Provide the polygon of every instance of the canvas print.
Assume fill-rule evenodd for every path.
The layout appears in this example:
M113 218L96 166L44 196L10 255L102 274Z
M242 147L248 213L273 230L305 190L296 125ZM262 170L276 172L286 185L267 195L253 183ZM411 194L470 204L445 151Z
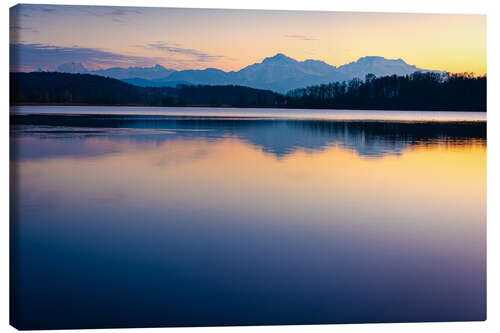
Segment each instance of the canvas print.
M117 7L20 4L10 10L10 323L20 330L195 326L328 324L459 321L484 321L486 312L486 15Z

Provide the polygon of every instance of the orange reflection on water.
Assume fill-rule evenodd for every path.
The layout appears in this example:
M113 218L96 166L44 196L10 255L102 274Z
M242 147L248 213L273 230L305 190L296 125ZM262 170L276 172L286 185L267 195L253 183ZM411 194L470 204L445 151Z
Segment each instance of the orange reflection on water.
M486 185L486 146L483 140L470 141L459 144L419 144L405 149L401 155L376 158L364 158L353 151L336 146L314 151L298 150L280 158L235 138L213 141L202 139L176 139L161 143L124 141L117 143L104 138L93 138L86 141L87 146L115 145L115 152L98 156L62 157L21 161L18 166L21 192L29 190L34 199L50 195L59 199L58 206L75 201L106 205L112 199L115 209L126 207L160 212L168 206L204 214L220 214L227 219L221 223L235 223L233 217L241 215L253 217L256 225L273 224L277 227L310 226L332 228L352 232L362 230L368 234L386 237L388 233L399 242L428 242L430 247L446 240L449 248L458 249L464 247L483 252L485 225Z

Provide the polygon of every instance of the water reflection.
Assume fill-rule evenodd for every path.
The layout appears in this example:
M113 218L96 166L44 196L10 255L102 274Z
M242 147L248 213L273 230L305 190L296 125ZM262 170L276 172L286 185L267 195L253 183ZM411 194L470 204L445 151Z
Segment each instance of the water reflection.
M65 115L13 115L11 119L14 136L26 135L48 138L57 138L58 146L52 146L54 154L79 153L104 153L106 150L97 150L73 149L71 140L64 141L65 138L105 136L117 142L124 139L159 143L177 138L203 138L213 140L218 140L233 136L245 141L277 157L283 157L298 150L320 151L333 146L338 146L351 150L364 157L380 157L390 155L399 155L416 145L446 144L451 145L486 144L486 122L374 122L309 120L297 120L246 118L201 118L158 116L108 116L82 115L75 116ZM26 152L24 156L35 156L41 153L38 147L30 146L31 152Z
M190 119L182 117L38 116L12 116L11 196L12 298L13 320L24 329L224 325L343 323L484 320L486 315L486 152L485 123L379 123L271 120L267 119Z

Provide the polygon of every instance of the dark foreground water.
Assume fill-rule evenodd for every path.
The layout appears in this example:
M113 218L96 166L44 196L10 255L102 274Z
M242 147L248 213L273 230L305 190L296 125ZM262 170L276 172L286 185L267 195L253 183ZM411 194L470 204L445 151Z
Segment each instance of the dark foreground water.
M203 117L192 110L119 112L112 108L30 108L11 112L11 323L23 329L224 325L228 325L484 320L486 316L486 130L485 115L425 113L416 117L402 116L400 120L374 116L368 118L323 111L327 116L268 115L242 114L242 110L224 110L224 117Z

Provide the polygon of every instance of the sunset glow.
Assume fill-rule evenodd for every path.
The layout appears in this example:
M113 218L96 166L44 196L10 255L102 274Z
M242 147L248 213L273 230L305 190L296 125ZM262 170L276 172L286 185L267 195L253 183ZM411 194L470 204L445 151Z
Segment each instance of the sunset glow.
M112 67L147 66L158 64L174 69L201 69L213 67L227 71L240 69L279 52L298 60L313 59L322 60L331 65L338 66L354 61L361 57L372 55L393 59L401 58L409 64L422 68L455 72L472 72L482 75L486 73L486 16L482 15L319 12L305 11L278 11L199 9L31 5L19 5L11 9L11 43L21 43L33 48L51 48L57 51L71 51L72 58L63 59L54 54L52 58L44 58L44 63L31 62L25 69L52 69L66 60L77 61L92 69Z

